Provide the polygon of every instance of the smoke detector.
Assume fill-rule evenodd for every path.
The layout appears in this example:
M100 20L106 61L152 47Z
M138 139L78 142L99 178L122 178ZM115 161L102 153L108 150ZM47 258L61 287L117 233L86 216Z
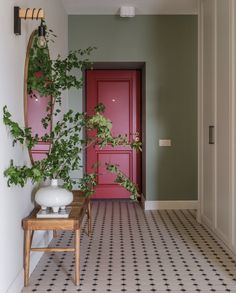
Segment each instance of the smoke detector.
M134 17L135 15L135 7L131 6L121 6L120 11L120 17Z

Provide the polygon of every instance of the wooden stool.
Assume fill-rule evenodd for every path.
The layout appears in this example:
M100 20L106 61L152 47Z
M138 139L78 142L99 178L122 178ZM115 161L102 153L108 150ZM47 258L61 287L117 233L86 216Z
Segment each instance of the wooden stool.
M84 215L87 214L88 222L88 236L91 232L91 204L89 198L84 198L80 192L74 191L74 199L71 205L72 209L68 218L37 218L36 215L40 208L35 208L32 212L27 218L23 219L23 225L25 241L24 246L24 285L28 287L29 281L30 251L41 252L75 252L75 285L79 285L80 277L80 233L81 225ZM60 230L67 230L74 231L75 235L75 243L73 248L49 247L35 248L31 248L33 235L35 230L54 230L54 236L56 232Z

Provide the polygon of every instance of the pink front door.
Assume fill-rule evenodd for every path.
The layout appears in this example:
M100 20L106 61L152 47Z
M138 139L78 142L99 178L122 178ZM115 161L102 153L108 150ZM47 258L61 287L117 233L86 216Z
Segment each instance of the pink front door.
M103 103L106 108L104 115L111 120L113 125L111 133L115 136L119 134L124 135L126 134L130 140L140 137L140 96L141 92L140 83L140 72L136 70L88 70L86 73L86 110L88 114L93 114L95 106L99 103ZM105 163L117 164L120 170L136 183L137 183L140 189L141 165L140 154L129 147L121 147L123 146L114 147L108 146L102 149L97 146L91 146L87 149L86 156L86 168L87 173L94 172L93 166L95 162L99 162L97 167L98 181L94 198L127 198L131 195L125 189L114 182L115 175L106 172Z

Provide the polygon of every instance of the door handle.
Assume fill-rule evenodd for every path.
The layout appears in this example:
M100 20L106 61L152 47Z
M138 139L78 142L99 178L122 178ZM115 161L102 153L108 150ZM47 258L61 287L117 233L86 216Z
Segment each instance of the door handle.
M209 128L209 144L215 144L215 127L212 125L210 125Z
M131 136L133 136L133 140L137 142L141 140L140 139L139 132L134 132L136 133L130 133Z

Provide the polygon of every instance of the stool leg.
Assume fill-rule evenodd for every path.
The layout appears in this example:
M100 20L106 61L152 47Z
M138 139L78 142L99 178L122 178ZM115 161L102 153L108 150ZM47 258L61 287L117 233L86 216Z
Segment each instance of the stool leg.
M34 229L31 234L31 236L30 247L32 247L32 243L34 234Z
M29 271L30 257L31 239L31 230L25 230L25 238L24 251L25 249L24 256L24 285L25 287L29 285Z
M78 287L80 280L80 229L76 229L78 230L75 230L75 285L77 285Z
M53 238L57 238L57 230L53 230Z

